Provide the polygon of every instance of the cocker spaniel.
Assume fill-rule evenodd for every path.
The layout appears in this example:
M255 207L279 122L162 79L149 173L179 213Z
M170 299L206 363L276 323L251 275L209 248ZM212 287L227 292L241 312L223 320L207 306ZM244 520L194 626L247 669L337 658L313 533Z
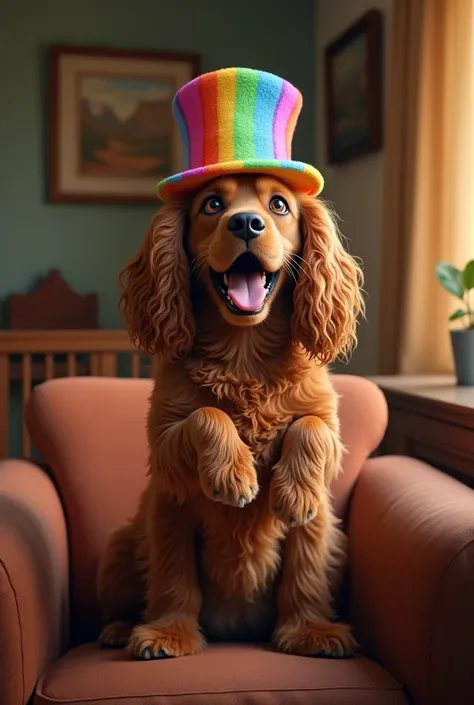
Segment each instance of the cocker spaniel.
M189 199L163 206L154 217L141 249L122 271L122 307L133 342L158 360L148 418L149 480L134 518L112 535L99 570L99 595L106 624L99 639L104 646L127 646L133 658L149 659L198 653L209 640L273 640L278 649L295 654L341 657L350 654L356 646L350 627L336 618L334 602L345 560L345 538L331 509L330 485L340 469L343 450L339 434L337 399L328 374L328 363L354 346L357 318L363 308L360 267L342 246L331 214L323 201L294 193L274 177L259 174L219 177Z

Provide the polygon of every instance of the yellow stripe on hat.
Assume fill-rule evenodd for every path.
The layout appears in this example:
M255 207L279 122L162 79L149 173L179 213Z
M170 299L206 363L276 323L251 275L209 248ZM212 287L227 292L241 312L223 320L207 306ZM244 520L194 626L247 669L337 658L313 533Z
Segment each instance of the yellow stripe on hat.
M220 162L228 162L234 159L234 123L233 119L235 110L237 68L222 69L218 74L218 81L217 85L218 93L218 153Z

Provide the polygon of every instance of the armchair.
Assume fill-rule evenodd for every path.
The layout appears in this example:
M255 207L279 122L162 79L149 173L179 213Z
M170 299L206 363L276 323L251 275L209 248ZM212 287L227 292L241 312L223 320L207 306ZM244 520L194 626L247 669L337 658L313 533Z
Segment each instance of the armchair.
M26 460L5 460L0 466L0 705L83 705L232 705L245 704L392 705L467 705L474 702L474 508L474 493L469 488L421 462L403 457L369 457L380 441L386 428L387 411L383 395L370 381L342 374L333 378L339 395L343 439L347 448L344 471L333 485L334 503L349 535L348 607L362 650L354 659L341 660L315 659L281 654L264 644L212 644L199 656L151 662L132 662L122 651L101 650L95 642L100 619L95 590L96 565L110 531L132 514L146 479L146 443L145 420L151 381L104 378L56 379L35 387L26 412L31 439L47 461L49 472Z

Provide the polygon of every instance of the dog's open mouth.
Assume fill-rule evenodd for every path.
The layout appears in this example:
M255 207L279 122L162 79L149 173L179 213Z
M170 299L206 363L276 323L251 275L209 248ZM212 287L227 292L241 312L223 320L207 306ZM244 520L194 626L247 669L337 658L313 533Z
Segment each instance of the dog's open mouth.
M236 314L245 315L253 315L260 312L271 293L278 279L279 271L273 272L265 271L256 257L250 253L244 253L238 257L227 272L220 273L210 269L211 279L216 290L231 311Z

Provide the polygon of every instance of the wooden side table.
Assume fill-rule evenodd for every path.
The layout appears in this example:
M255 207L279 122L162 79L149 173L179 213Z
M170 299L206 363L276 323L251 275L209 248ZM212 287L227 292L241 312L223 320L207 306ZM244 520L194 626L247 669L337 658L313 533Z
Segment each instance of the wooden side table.
M368 378L378 385L386 397L389 409L389 421L387 432L377 453L406 455L420 459L452 475L470 486L474 487L474 387L460 387L456 386L454 377L440 376L376 376Z

